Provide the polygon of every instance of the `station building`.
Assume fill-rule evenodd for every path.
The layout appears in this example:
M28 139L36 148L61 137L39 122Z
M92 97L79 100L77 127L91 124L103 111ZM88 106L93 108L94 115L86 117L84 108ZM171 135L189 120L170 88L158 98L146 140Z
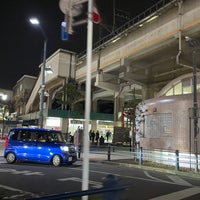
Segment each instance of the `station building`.
M92 91L91 119L90 128L94 130L101 128L105 131L110 128L113 133L116 127L123 127L123 108L125 103L135 97L142 100L138 115L136 135L141 147L169 149L180 149L186 151L194 150L193 143L193 115L192 110L193 106L192 73L194 64L192 58L194 46L184 40L186 36L196 39L192 41L200 41L200 0L180 1L174 0L166 1L162 0L146 11L125 24L105 38L100 41L94 46L92 54L92 67L91 71ZM49 128L58 129L64 132L72 132L76 129L84 124L84 112L72 112L66 109L52 109L55 101L56 96L70 79L77 80L80 91L84 92L87 72L86 67L86 54L78 55L67 50L59 49L47 59L46 66L51 68L54 73L45 75L45 92L44 127ZM34 125L38 125L39 112L40 90L42 78L41 73L35 83L24 109L24 113L17 116L24 122L30 122ZM113 106L112 115L101 110L105 104ZM199 70L200 60L196 59L197 69ZM84 98L77 103L84 105ZM198 135L198 147L200 147L199 134ZM198 80L197 89L199 89L199 73ZM198 91L198 105L200 104ZM42 64L38 67L42 68Z

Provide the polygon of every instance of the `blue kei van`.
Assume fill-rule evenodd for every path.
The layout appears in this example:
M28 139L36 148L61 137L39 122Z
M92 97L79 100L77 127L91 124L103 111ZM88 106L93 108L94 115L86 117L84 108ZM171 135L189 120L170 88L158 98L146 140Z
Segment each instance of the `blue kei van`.
M71 164L77 161L77 153L74 145L65 141L61 132L53 130L46 129L32 128L14 128L9 131L8 135L5 139L5 144L4 157L8 163L12 164L16 161L24 161L33 162L50 163L55 166L59 166L62 164Z

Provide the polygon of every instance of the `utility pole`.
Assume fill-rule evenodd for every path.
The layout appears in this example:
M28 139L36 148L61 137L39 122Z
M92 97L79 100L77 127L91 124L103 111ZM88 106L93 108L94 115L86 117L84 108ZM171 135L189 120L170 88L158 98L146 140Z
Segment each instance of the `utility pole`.
M82 180L83 178L82 186L82 190L88 190L89 181L88 183L89 177L89 144L90 146L89 139L89 125L90 119L91 99L91 75L92 55L92 49L93 27L92 16L93 0L88 0L88 21L87 40L87 55L86 82L86 90L85 109L85 120L84 135L83 152L84 156L83 163L83 169ZM82 198L83 200L87 200L88 198L88 196L83 196Z
M193 70L193 113L194 137L194 145L195 163L195 172L198 172L198 142L197 138L198 132L198 107L197 90L197 57L196 52L197 54L198 41L194 39L187 37L185 37L186 41L190 44L188 45L192 48L192 52Z

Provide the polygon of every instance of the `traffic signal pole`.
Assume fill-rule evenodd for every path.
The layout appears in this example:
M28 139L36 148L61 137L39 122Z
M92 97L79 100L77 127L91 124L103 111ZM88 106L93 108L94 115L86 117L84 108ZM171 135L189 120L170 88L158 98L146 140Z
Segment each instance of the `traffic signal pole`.
M88 0L88 16L87 35L87 58L86 77L86 89L85 108L85 125L84 129L83 148L83 165L82 184L82 190L88 190L89 180L89 145L90 147L89 138L89 125L90 119L91 99L91 75L92 55L92 49L93 27L92 16L93 0ZM84 196L83 195L82 200L88 200L88 196Z

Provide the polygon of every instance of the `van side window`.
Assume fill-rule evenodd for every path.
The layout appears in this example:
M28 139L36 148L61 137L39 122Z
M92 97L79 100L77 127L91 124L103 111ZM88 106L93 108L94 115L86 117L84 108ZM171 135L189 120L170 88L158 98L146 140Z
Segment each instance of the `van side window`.
M37 135L37 141L42 142L46 142L46 137L44 136L47 136L43 133L38 132Z
M51 132L51 135L52 141L57 142L63 142L63 139L61 133L57 132Z
M21 136L20 140L27 141L31 141L31 132L27 131L21 131Z
M47 142L52 142L53 141L52 134L50 133L46 133L47 137Z
M12 140L18 140L18 131L14 131L10 134L12 135Z
M31 132L31 141L37 141L37 136L35 131Z

